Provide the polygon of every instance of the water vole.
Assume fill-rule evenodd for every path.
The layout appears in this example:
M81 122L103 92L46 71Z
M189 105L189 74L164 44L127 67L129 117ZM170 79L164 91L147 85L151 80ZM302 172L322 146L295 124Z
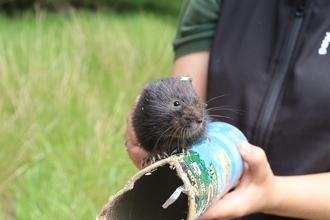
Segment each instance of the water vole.
M148 152L148 156L143 161L143 166L176 153L182 153L187 152L188 148L206 138L207 130L209 119L206 108L206 104L202 103L195 91L192 85L192 80L188 77L172 77L159 79L150 83L146 84L136 105L133 115L133 126L140 145L144 150Z

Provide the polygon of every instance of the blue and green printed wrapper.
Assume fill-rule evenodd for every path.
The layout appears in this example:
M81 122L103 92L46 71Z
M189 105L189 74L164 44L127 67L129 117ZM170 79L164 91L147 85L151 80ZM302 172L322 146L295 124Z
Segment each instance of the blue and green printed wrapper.
M243 133L233 126L226 123L218 122L209 123L209 130L207 139L195 145L189 150L189 154L181 154L175 155L157 162L147 167L136 174L131 178L123 189L110 199L109 203L104 206L101 212L97 217L97 220L167 220L197 220L213 203L219 199L232 188L233 188L242 175L243 169L243 162L237 146L239 140L247 141Z

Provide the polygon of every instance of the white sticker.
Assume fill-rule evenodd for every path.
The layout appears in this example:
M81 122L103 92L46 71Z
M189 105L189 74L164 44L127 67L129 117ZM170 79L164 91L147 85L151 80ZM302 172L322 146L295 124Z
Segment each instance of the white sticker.
M182 192L186 194L187 194L189 189L190 183L188 177L183 174L181 174L180 177L184 183L185 184L177 188L167 201L161 206L165 209L172 204L177 200L181 193Z
M191 78L189 77L181 77L180 81L181 80L183 81L187 81Z

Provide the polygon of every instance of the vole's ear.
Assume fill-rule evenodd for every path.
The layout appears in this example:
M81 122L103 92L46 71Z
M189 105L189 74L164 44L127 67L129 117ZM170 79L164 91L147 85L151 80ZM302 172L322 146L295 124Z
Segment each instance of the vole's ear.
M145 87L142 92L141 95L146 96L147 95L148 96L151 92L152 91L148 86L147 88Z
M143 89L144 91L149 90L151 90L153 85L152 82L148 82L150 83L145 83L143 87Z

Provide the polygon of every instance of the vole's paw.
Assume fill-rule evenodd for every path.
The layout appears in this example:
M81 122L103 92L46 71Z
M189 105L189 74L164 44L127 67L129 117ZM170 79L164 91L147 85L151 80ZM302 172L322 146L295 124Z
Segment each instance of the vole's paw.
M161 152L156 154L150 155L144 158L141 165L143 166L141 167L145 167L146 165L150 165L158 161L166 158L170 156L165 152Z
M171 154L171 155L178 154L188 154L186 155L190 156L189 150L185 148L178 148L180 149L175 149Z
M143 168L150 165L156 161L153 161L153 159L149 157L145 157L142 162L141 165Z

